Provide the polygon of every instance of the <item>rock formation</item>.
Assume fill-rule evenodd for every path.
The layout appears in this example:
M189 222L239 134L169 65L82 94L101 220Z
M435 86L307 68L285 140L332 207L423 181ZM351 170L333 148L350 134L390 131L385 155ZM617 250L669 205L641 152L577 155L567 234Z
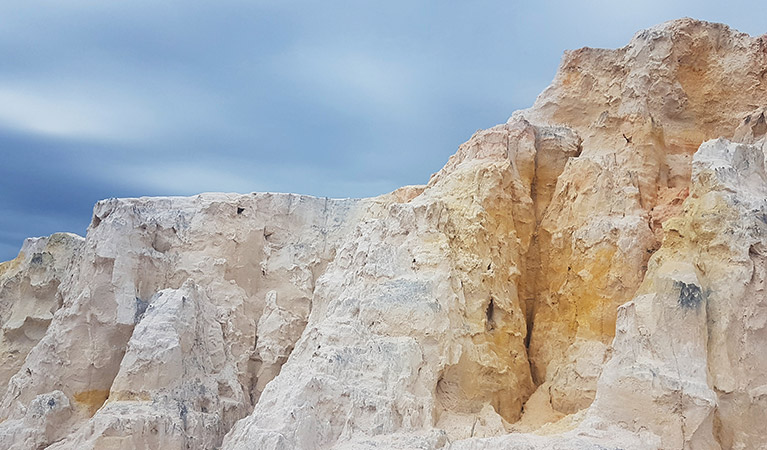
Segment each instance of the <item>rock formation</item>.
M627 46L617 50L583 49L566 53L554 81L528 110L516 111L507 123L476 133L425 186L411 186L371 199L335 200L287 194L204 194L188 198L109 199L98 203L85 239L64 233L26 241L17 259L0 265L0 381L8 385L0 403L0 447L12 449L412 449L760 449L767 440L767 292L767 174L765 167L767 96L767 36L752 37L718 24L680 19L638 33Z

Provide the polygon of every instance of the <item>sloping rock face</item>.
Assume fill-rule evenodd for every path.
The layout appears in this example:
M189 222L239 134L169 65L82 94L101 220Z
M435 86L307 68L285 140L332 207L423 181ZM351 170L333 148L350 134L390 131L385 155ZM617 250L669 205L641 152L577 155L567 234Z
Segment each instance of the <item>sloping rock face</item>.
M217 448L232 425L251 410L263 388L279 371L307 323L317 273L323 273L341 239L350 233L359 201L318 199L291 195L256 194L242 195L211 194L188 198L106 200L96 205L92 223L69 268L69 279L58 288L62 300L47 330L10 381L2 403L3 418L0 448L38 448L55 443L61 448ZM260 324L282 320L286 323L271 327Z
M0 330L0 383L6 385L10 379L20 368L29 352L45 334L55 312L61 305L63 298L59 291L59 286L70 278L71 268L75 255L79 253L84 239L74 234L60 233L45 238L27 239L16 259L0 265L0 322L3 326Z
M161 448L166 449L497 449L732 449L761 448L767 440L767 293L767 177L764 152L767 129L767 36L753 38L721 25L682 19L639 32L626 47L615 50L583 49L566 53L556 79L530 109L514 113L507 123L476 133L425 186L409 186L370 200L334 200L286 194L205 194L189 198L110 199L98 203L85 239L63 234L26 242L17 260L0 265L0 380L8 386L0 404L0 448L103 449Z

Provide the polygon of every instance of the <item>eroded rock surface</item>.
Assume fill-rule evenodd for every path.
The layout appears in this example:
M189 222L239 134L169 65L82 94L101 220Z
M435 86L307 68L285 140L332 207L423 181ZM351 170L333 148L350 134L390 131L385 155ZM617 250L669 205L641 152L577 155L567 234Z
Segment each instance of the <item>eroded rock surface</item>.
M49 237L27 239L16 259L0 264L0 333L0 383L5 386L10 379L20 368L29 352L45 334L56 310L61 306L62 296L59 292L60 285L71 278L71 268L84 240L77 235L66 233L58 233Z
M767 37L750 37L722 25L682 19L639 32L626 47L617 50L583 49L566 53L556 79L530 109L514 113L508 122L474 134L425 186L409 186L370 200L334 200L286 194L208 194L187 198L110 199L98 203L85 239L63 234L27 242L16 260L0 265L1 379L8 387L0 405L0 447L68 449L106 448L233 449L551 449L706 449L759 448L767 438L762 422L767 413L767 293L767 179L764 154L767 129Z

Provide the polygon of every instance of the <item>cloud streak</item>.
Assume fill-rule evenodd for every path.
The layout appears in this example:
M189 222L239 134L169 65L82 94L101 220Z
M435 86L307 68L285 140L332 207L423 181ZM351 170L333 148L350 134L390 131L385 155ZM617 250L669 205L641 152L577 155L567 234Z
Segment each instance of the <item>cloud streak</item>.
M99 95L99 100L78 95L68 95L64 92L47 92L50 88L33 88L18 86L0 86L0 125L10 129L66 139L98 139L106 141L125 139L130 139L134 136L152 132L151 109L130 103L129 99L117 97L105 98Z

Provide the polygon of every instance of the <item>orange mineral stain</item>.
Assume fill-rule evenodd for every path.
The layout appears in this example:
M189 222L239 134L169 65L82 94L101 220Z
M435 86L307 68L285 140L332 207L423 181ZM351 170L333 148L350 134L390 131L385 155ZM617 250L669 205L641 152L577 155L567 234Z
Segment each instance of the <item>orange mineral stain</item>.
M90 390L77 393L74 394L74 399L79 405L87 410L89 415L91 416L102 406L109 396L110 390Z

